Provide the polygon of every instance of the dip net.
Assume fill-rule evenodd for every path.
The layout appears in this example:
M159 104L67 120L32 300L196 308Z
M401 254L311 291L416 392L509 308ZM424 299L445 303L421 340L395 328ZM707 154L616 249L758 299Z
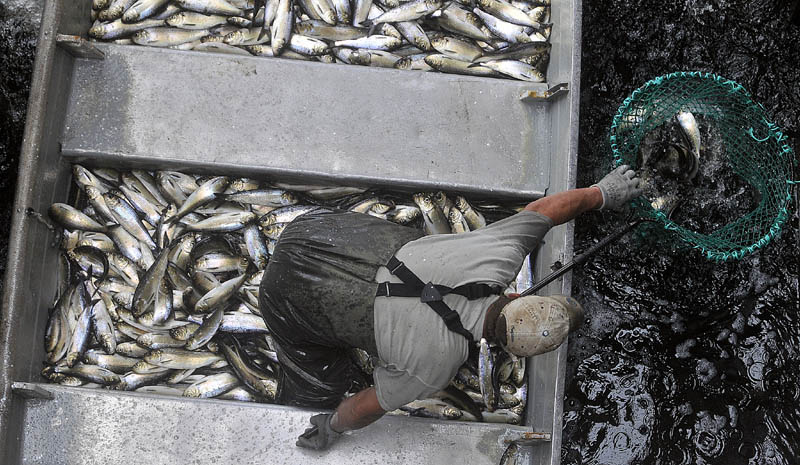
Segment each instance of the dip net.
M695 117L701 138L696 174L691 182L671 186L672 192L667 193L664 183L651 183L657 192L647 192L632 202L635 213L647 219L651 219L673 233L681 244L698 249L707 259L721 261L739 259L766 245L779 234L788 217L791 202L792 172L796 159L781 130L769 120L763 107L753 101L749 93L735 82L710 73L692 72L676 72L650 80L624 100L613 120L610 131L610 140L615 166L627 164L637 171L642 167L642 150L654 134L668 138L667 126L675 125L676 115L689 112ZM690 212L691 218L670 218L655 196L666 193L682 201L678 212Z

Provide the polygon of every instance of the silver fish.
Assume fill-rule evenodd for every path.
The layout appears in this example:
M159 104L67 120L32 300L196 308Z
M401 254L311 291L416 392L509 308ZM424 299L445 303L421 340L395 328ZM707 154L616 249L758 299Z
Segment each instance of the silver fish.
M483 50L479 47L468 41L452 37L443 37L431 40L431 45L440 53L462 61L472 61L479 57L483 54Z
M221 307L218 307L217 309L205 318L199 328L186 340L185 347L188 350L197 350L208 342L216 333L219 328L225 310Z
M349 0L331 0L331 3L336 14L337 23L349 24L352 18L352 11Z
M166 5L169 0L138 0L130 6L122 15L122 21L126 23L132 23L140 21L153 15L160 9Z
M168 371L170 369L150 364L144 361L138 361L132 368L132 372L142 375Z
M424 229L427 234L446 234L452 232L447 219L444 215L440 207L434 203L430 196L426 194L415 194L413 197L414 201L420 208L424 222Z
M469 66L479 66L488 68L516 79L532 82L543 82L547 79L544 74L532 66L526 64L515 60L496 60L483 62L479 64L473 64Z
M385 51L375 50L357 49L350 56L350 63L366 66L373 66L378 67L393 68L396 63L401 59L401 57Z
M93 383L104 385L110 385L118 383L120 379L117 374L105 368L94 365L78 363L73 366L69 367L57 365L52 368L55 373L67 374L75 376Z
M150 225L157 226L162 217L162 208L153 203L144 195L123 184L119 186L126 199L135 210L139 212Z
M85 167L75 164L77 165L73 165L73 176L76 183L84 190L88 187L91 186L99 190L101 194L106 192L109 190L109 186L102 180Z
M194 332L198 329L200 325L195 323L187 323L183 325L170 330L170 335L175 339L185 341L189 339Z
M197 241L195 234L184 234L179 240L171 249L169 260L172 263L182 270L187 270L191 260L191 253Z
M522 420L521 415L507 409L499 409L492 412L483 412L484 421L492 423L520 424Z
M94 331L95 337L107 354L113 354L116 349L116 340L114 336L114 323L104 300L99 299L93 304L91 318ZM87 282L87 288L96 289L93 284Z
M414 55L402 58L396 62L395 67L396 69L409 70L434 71L434 68L433 68L425 62L425 58L429 55L425 54L419 55Z
M298 0L303 8L309 15L312 19L321 20L333 26L337 24L337 17L333 5L327 0Z
M308 37L297 34L292 34L289 43L290 49L298 53L311 56L315 56L324 54L328 52L329 48L328 44L321 40Z
M447 197L445 193L441 191L439 191L431 195L432 199L436 204L441 209L445 216L449 215L450 210L454 205L453 201Z
M57 305L50 315L47 323L45 337L45 347L48 354L47 361L52 364L56 363L65 356L71 340L72 334L71 326L67 316L66 301L61 305Z
M62 247L68 250L74 248L84 246L88 246L96 248L104 252L113 252L115 249L115 245L108 235L99 232L87 231L75 231L69 240L69 244L63 243Z
M469 227L462 213L456 208L451 208L448 214L448 219L453 233L464 233L470 231Z
M212 178L201 185L189 195L180 207L174 217L170 218L171 221L176 221L197 208L213 200L226 189L230 182L229 178L220 176Z
M463 8L456 3L452 3L441 11L441 15L436 18L438 24L441 28L476 40L485 41L492 40L492 36L486 33L482 28L483 24L478 17L472 12Z
M520 26L503 20L483 11L478 8L474 8L473 12L480 18L493 34L511 43L526 42L532 41L526 32L527 30L525 26Z
M391 23L408 21L412 21L432 13L442 7L442 0L414 0L402 4L385 12L373 20L363 22L368 25L383 23Z
M119 343L117 346L116 354L127 357L133 359L137 361L149 352L149 350L139 345L135 342L125 342L123 343Z
M552 44L540 42L535 43L528 43L518 44L493 52L486 52L483 57L476 58L474 62L479 63L487 61L500 60L521 60L528 57L541 56L545 54L549 56Z
M416 416L441 419L454 420L461 418L462 414L461 410L441 401L432 399L426 399L422 400L416 400L409 403L402 407L401 410L407 411Z
M233 213L225 213L213 216L209 218L193 223L183 223L188 231L217 232L229 232L236 231L243 228L246 224L256 219L255 213L249 212L235 212Z
M503 0L477 0L477 3L485 12L505 21L519 25L533 27L538 30L541 26L539 22L535 21L523 11L515 7L511 4Z
M215 397L238 386L240 383L237 377L230 373L225 372L209 376L201 381L195 383L188 387L183 393L183 397L204 398L208 398Z
M676 116L684 136L690 147L695 159L699 161L701 146L701 138L698 124L693 114L687 111L681 111ZM690 174L689 179L693 178L696 173L696 169L695 172Z
M223 359L221 357L210 352L204 351L188 351L184 349L170 348L164 348L151 351L144 356L144 360L148 363L162 367L173 369L185 369L200 368L211 365Z
M258 190L261 184L259 181L253 179L247 178L235 178L237 179L232 179L225 191L222 193L226 195L241 192L254 190Z
M218 399L231 400L241 401L248 402L258 402L258 397L245 387L240 386L232 389L224 393L217 396Z
M136 44L160 47L168 47L194 41L209 35L208 30L191 30L167 27L154 27L137 32L133 35L132 39Z
M115 225L109 228L108 233L117 249L127 258L138 264L141 267L146 269L149 265L143 267L142 257L143 259L141 242L131 235L120 225Z
M271 212L263 218L258 221L263 228L272 224L281 223L288 223L293 221L300 216L305 214L315 209L317 207L306 205L294 205L277 209Z
M470 62L461 61L442 54L432 54L425 58L426 63L436 70L448 73L465 74L486 77L496 77L497 73L490 68L481 66L471 66Z
M139 170L134 170L129 173L125 172L120 175L122 184L132 191L141 196L157 209L162 209L169 204L159 190L157 181L149 173Z
M360 27L364 23L367 18L370 9L373 3L372 0L354 0L353 5L353 26Z
M293 23L292 0L279 0L279 2L273 22L270 29L271 37L271 49L275 56L280 55L284 48L288 46L292 32L291 28Z
M262 316L240 312L227 312L222 315L219 325L218 330L225 333L244 334L266 334L268 330ZM188 318L196 323L203 321L198 315L192 315Z
M119 390L131 391L146 385L154 385L166 377L170 374L170 370L163 371L147 374L140 374L133 372L128 373L121 377L119 382L113 386L114 389Z
M244 14L243 10L232 5L224 0L173 0L177 5L186 10L213 15L241 16Z
M541 6L536 6L532 8L526 12L530 18L534 21L538 23L547 23L550 17L550 7L543 5Z
M206 293L195 306L194 310L198 313L208 313L217 307L222 305L235 294L238 289L244 282L247 278L246 273L239 276L228 280Z
M180 7L170 2L163 9L159 11L149 18L150 19L164 20L169 17L182 10Z
M268 43L271 37L267 34L260 38L261 27L253 27L251 28L246 28L240 29L224 36L223 42L230 45L254 45Z
M309 37L334 41L360 38L368 36L368 29L348 26L339 24L334 26L329 25L323 21L319 20L311 20L307 21L303 21L295 25L295 29L297 33Z
M173 312L173 294L167 283L167 279L162 279L157 292L154 297L152 317L153 319L153 323L157 325L162 325L169 320Z
M94 349L89 349L84 355L84 363L92 365L96 365L118 374L123 374L131 370L134 365L139 361L137 358L129 357L118 354L107 354Z
M257 225L255 224L250 224L244 228L243 235L250 259L259 269L264 269L268 263L269 255L266 244Z
M219 345L221 350L236 375L247 387L256 392L270 401L274 401L277 394L277 384L276 380L266 377L264 374L260 373L243 360L239 350L237 346L223 342Z
M90 37L97 39L110 40L118 39L131 36L136 33L142 30L162 26L165 24L163 20L155 19L148 19L136 23L126 24L120 19L111 22L107 23L96 23L90 28L88 33Z
M147 271L137 286L134 296L133 301L132 311L134 315L138 316L149 310L155 303L157 293L163 290L161 286L167 271L169 260L169 250L164 248L160 253L154 264Z
M182 11L166 19L166 24L170 26L182 29L195 30L204 30L209 29L227 22L227 16L219 15L210 15L189 11Z
M152 248L156 248L157 246L143 225L134 208L122 197L112 192L108 192L102 195L104 200L109 208L115 220L129 233L138 240L143 242Z
M73 207L69 205L61 203L54 203L49 207L48 212L49 216L55 221L66 228L76 230L92 231L97 232L105 232L107 228L96 221Z
M72 333L69 341L69 345L66 352L65 361L67 366L71 367L75 365L78 361L82 359L84 353L88 347L90 337L90 333L92 309L92 305L89 304L84 306L75 323L72 327Z
M107 8L103 10L98 13L98 19L101 21L111 21L119 19L123 16L124 11L128 9L134 2L136 0L111 0Z
M481 338L478 362L479 382L480 390L484 404L490 412L494 411L495 401L495 394L492 382L493 366L493 356L489 348L488 343L485 338Z
M400 46L401 40L394 37L379 35L371 35L371 36L355 39L335 41L333 46L340 47L361 48L375 50L391 50Z
M387 219L400 224L409 224L421 216L421 211L418 207L407 205L396 205L394 209L387 213Z
M464 217L468 225L470 230L475 230L485 226L486 225L486 221L483 215L479 212L473 209L464 197L460 196L457 196L455 202L456 206L460 211Z

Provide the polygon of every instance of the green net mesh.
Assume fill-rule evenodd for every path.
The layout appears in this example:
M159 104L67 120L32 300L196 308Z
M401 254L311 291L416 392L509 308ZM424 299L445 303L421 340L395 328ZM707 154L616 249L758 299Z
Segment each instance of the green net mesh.
M665 212L654 209L649 200L641 197L632 202L635 211L644 218L652 219L674 234L684 243L699 250L708 259L722 261L740 258L764 246L777 236L788 218L791 201L792 168L796 162L793 152L786 142L787 138L776 125L770 122L763 107L755 102L744 88L735 82L710 73L692 72L677 72L653 79L632 93L622 104L611 125L610 139L615 165L628 164L636 170L639 146L646 135L682 111L688 111L714 123L721 138L720 144L724 149L726 167L756 189L758 202L755 208L712 232L704 234L686 228L670 220Z

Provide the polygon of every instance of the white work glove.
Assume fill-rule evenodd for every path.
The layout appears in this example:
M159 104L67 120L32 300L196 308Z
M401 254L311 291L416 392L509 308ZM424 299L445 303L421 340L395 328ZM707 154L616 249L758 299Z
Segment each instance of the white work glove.
M629 165L621 165L613 170L597 183L590 187L599 187L604 201L599 210L609 209L614 210L618 210L624 206L631 200L641 195L642 189L639 187L640 179L633 170L630 169Z

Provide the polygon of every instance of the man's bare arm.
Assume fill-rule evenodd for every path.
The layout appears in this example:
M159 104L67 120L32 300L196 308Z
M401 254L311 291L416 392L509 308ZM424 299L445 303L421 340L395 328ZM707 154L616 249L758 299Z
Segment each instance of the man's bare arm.
M525 209L531 211L537 212L550 218L555 225L566 223L586 211L599 208L603 203L602 193L599 188L595 187L575 189L544 197L528 204Z
M341 402L331 422L331 426L334 431L341 432L362 428L372 423L380 418L386 413L380 405L378 401L376 391L374 387L370 387L359 392Z

